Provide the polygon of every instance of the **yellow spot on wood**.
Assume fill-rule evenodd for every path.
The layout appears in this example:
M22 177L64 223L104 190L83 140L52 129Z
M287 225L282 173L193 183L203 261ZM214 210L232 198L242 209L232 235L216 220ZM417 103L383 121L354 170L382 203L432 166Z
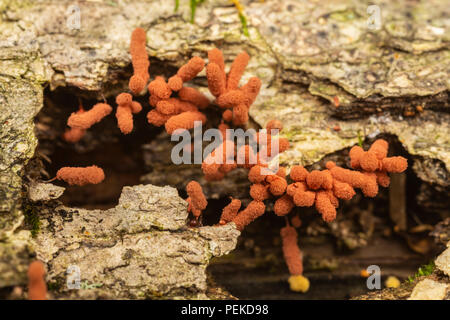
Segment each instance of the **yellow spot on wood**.
M398 288L400 285L400 281L397 277L393 276L389 276L386 280L385 282L385 286L388 288Z
M235 6L239 13L243 14L243 7L239 0L230 0Z
M290 287L291 290L297 292L302 292L304 293L308 291L309 289L310 284L308 279L305 277L301 275L291 275L288 280Z

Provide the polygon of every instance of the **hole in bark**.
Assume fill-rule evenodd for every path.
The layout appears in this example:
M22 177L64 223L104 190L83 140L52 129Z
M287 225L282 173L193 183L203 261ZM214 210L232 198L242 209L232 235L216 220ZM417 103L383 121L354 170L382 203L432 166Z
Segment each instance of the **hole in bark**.
M106 100L114 109L112 113L100 122L91 127L80 141L74 144L63 140L62 135L67 127L67 120L71 113L78 110L78 97L82 97L82 103L87 110L100 101L91 97L85 92L80 92L72 88L59 88L54 91L46 90L45 95L44 107L35 118L38 141L37 155L45 155L50 161L43 161L45 169L52 179L59 168L67 166L84 166L97 165L105 171L105 180L98 185L76 186L69 186L61 181L52 182L67 188L60 200L66 205L76 207L105 209L113 207L117 204L123 187L140 184L140 178L145 172L141 146L154 138L163 129L150 126L147 122L146 115L149 108L145 97L135 99L143 105L143 111L134 116L134 131L128 135L123 135L117 127L114 97Z
M295 208L302 220L302 225L299 230L299 245L304 255L304 275L309 278L311 284L309 292L303 294L290 291L287 281L289 274L283 258L279 230L285 225L284 220L269 212L248 226L241 235L236 249L227 256L213 259L208 269L216 284L240 299L346 299L369 292L365 279L359 275L362 270L373 264L380 266L382 288L385 288L384 282L388 276L397 276L402 282L416 272L418 267L429 262L436 252L437 247L426 232L414 233L407 231L395 231L395 225L389 215L389 188L381 188L376 198L366 198L361 196L361 192L350 201L340 201L337 220L329 226L323 222L316 211L310 208ZM377 137L387 139L390 143L390 154L400 155L408 158L409 167L406 173L406 207L408 230L420 224L428 224L433 225L442 219L440 215L418 205L416 199L421 182L411 169L413 161L395 137L385 135ZM327 161L332 160L343 166L348 166L342 159L347 160L349 149L331 155L312 168L317 169ZM412 250L413 241L422 239L431 240L431 250L425 254L420 254ZM360 238L371 229L372 234L367 236L367 245L350 250L345 243L350 244ZM366 150L372 141L367 141L364 146Z
M214 259L208 270L218 284L240 299L329 299L348 298L368 291L364 280L358 273L373 263L382 268L382 282L391 274L403 280L414 273L420 265L429 261L431 254L421 255L413 252L408 245L409 232L393 232L393 224L389 217L389 190L381 188L378 196L373 199L358 197L348 202L341 201L337 226L348 226L352 233L365 232L364 217L368 215L374 221L373 234L369 239L367 245L352 251L345 248L346 237L326 231L327 227L313 209L296 209L300 214L303 224L299 231L299 244L305 255L305 275L311 280L311 290L305 294L291 292L286 281L289 275L282 256L279 231L285 220L269 212L246 228L239 239L237 249L227 256ZM37 153L50 159L51 163L43 161L45 169L52 178L62 166L85 166L95 164L103 168L106 174L106 180L97 186L71 187L61 182L54 182L67 188L61 199L68 206L104 209L114 207L117 203L123 186L150 183L178 187L180 196L187 198L183 188L167 179L162 184L140 179L145 175L157 171L158 167L150 167L151 159L146 161L143 146L152 147L151 141L162 143L155 138L164 130L148 125L146 118L148 109L147 97L136 99L142 103L144 110L134 117L135 130L129 135L121 135L113 113L91 128L80 142L74 145L63 141L61 136L67 127L66 122L70 114L78 109L78 96L83 96L84 107L89 108L98 101L85 92L81 92L73 88L60 88L54 91L46 90L44 107L36 118L36 129L39 142ZM439 213L431 214L415 200L422 183L411 171L412 160L394 137L382 136L389 140L391 153L408 157L409 167L407 172L406 195L408 227L424 224L432 225L441 220ZM222 209L229 201L226 196L216 200L208 198L209 204L204 213L203 225L213 225L217 223ZM321 161L347 158L348 149ZM167 156L151 150L151 157ZM114 98L107 101L115 108ZM249 190L242 190L242 199ZM346 166L342 161L337 163Z

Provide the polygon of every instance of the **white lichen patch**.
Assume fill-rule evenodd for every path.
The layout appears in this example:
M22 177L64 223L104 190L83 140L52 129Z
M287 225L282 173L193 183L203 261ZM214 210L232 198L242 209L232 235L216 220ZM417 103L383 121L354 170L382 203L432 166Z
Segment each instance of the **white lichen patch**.
M445 298L448 288L449 290L449 285L445 283L441 283L431 279L424 279L417 284L414 288L408 300L442 300Z
M450 247L449 247L442 253L441 253L435 261L435 264L437 268L445 274L450 277Z
M61 206L49 210L42 221L42 226L35 242L37 257L47 265L49 272L47 276L48 283L54 284L59 288L52 294L58 297L84 298L88 299L101 297L112 298L190 298L205 297L207 286L205 271L212 257L226 254L235 248L240 233L233 224L215 227L188 228L186 224L187 214L187 203L177 195L177 190L171 187L157 187L150 184L124 188L118 205L114 208L104 211L69 208ZM67 269L74 266L80 271L80 282L103 284L99 286L89 286L90 293L86 293L86 288L78 290L70 290L65 283L69 280Z

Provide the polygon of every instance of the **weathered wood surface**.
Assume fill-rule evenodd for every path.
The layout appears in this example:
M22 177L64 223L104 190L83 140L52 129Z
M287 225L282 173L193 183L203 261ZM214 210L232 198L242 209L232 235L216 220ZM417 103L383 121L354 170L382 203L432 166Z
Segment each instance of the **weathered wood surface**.
M151 58L151 75L169 75L193 55L206 56L206 51L216 46L223 50L228 64L240 50L247 50L252 57L243 81L254 74L263 80L263 88L251 111L251 118L262 127L268 119L279 118L285 125L284 135L292 142L292 148L281 157L284 164L312 165L329 155L351 146L359 141L386 134L395 136L409 154L415 174L431 188L420 194L424 203L438 190L448 204L450 156L449 102L450 72L449 6L445 1L312 1L244 1L249 24L249 38L243 34L237 13L229 1L208 0L197 8L196 24L189 24L189 1L180 0L180 10L175 14L173 1L80 1L80 29L69 29L67 24L74 13L69 8L73 1L24 1L0 0L0 272L0 287L24 283L26 266L36 249L28 231L23 229L25 192L23 181L25 164L34 156L37 142L33 120L43 106L45 86L51 90L63 87L87 97L113 96L126 85L126 80L130 74L129 38L132 30L138 26L146 28L148 37L147 50ZM381 10L381 29L375 30L368 27L368 4L377 4ZM204 87L204 77L195 82ZM54 119L61 124L65 119Z

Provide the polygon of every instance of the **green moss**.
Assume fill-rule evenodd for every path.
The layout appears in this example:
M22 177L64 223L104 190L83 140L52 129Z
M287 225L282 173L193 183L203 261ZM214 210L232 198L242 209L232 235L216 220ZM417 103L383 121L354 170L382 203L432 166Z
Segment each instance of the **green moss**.
M40 230L41 223L39 217L39 215L35 207L34 207L30 205L26 205L24 208L25 223L31 228L31 231L32 237L36 237L38 233Z
M85 281L80 283L80 288L84 290L88 290L102 287L104 285L101 283L91 283L90 285L88 281Z
M301 128L294 128L296 129L290 128L290 130L286 132L283 132L283 134L286 138L290 140L294 137L298 137L298 136L302 135L303 132L302 132Z
M247 37L249 37L248 27L247 20L245 16L245 15L240 12L239 13L239 17L241 22L243 34Z
M435 268L435 265L433 261L431 261L431 262L425 265L422 265L414 275L415 276L412 276L408 277L407 281L410 283L412 282L419 277L431 275L433 272Z
M360 130L358 130L357 134L358 140L358 144L362 149L363 145L363 135L362 135Z
M152 227L155 228L160 231L164 231L166 230L163 225L158 225L156 221L154 222L153 223Z
M330 14L330 18L337 21L344 22L350 21L355 19L356 17L356 15L354 11L350 10L343 10L339 11L336 11Z
M191 16L190 22L193 23L194 23L195 19L195 15L197 6L205 1L206 0L190 0Z

